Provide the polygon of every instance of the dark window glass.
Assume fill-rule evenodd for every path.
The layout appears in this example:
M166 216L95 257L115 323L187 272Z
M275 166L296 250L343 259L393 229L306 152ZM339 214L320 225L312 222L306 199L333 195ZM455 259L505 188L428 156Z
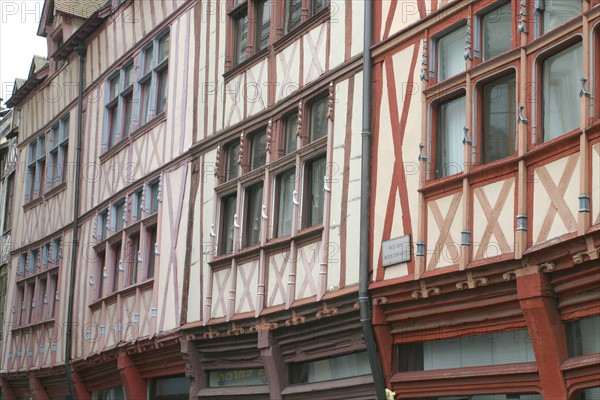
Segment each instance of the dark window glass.
M568 352L570 357L583 356L598 353L600 353L600 316L596 316L592 317L589 317L567 323L566 325Z
M267 385L267 378L263 368L253 368L251 369L240 369L218 370L208 372L208 387L228 387L251 386L258 386Z
M543 18L543 33L547 32L572 19L582 13L582 6L580 1L566 0L540 0L544 3Z
M156 255L155 252L155 248L157 240L157 227L153 226L152 228L149 228L147 239L146 251L148 262L148 266L146 275L148 279L153 278L155 271L155 259Z
M122 230L124 225L124 211L125 205L124 201L122 201L115 205L115 221L114 225L115 227L115 231L118 232Z
M366 352L361 352L314 361L302 362L289 365L289 384L303 384L328 381L366 375L371 374L369 360Z
M285 154L288 154L296 150L297 146L297 126L298 114L294 113L285 118L285 127L284 150Z
M139 235L135 235L130 237L128 248L128 256L127 258L129 262L128 270L129 272L129 284L136 284L137 282L138 269L139 263L138 259L139 245Z
M401 344L396 346L397 352L398 372L421 371L424 369L423 362L423 343L408 343L406 344Z
M189 379L184 376L178 377L169 377L152 379L150 382L150 399L157 400L189 400L189 395L190 383Z
M250 171L260 167L265 165L266 161L266 133L264 130L257 133L252 136L250 142L251 146L250 161Z
M237 178L238 174L238 168L239 146L239 142L230 145L227 148L225 179L227 181Z
M280 237L286 236L291 234L293 211L293 192L295 188L295 169L293 168L278 175L276 179L276 184L278 192L277 197L277 222L275 236Z
M244 228L245 246L251 246L260 243L261 219L263 186L262 182L247 188L245 194L246 200L245 219Z
M115 292L119 290L119 268L121 261L121 242L119 242L112 247L113 258L112 281L112 292Z
M149 188L150 194L150 213L156 213L158 210L159 186L159 182L157 181L152 183L151 183Z
M234 216L236 212L236 195L230 195L223 198L221 202L221 223L222 223L220 231L221 231L221 254L231 253L233 251L234 243Z
M256 11L257 15L256 26L256 51L260 51L268 46L269 38L270 25L271 15L271 2L266 0L260 0L256 2Z
M12 222L13 195L14 191L14 174L12 174L8 177L7 182L6 196L5 211L4 228L4 232L11 230Z
M484 15L482 19L483 31L483 59L486 60L510 50L512 43L512 22L511 3L506 4Z
M306 213L305 228L323 223L324 196L324 179L326 170L325 166L326 162L325 156L311 161L306 164L306 180L307 178L305 189L307 192L305 197L306 203L304 209Z
M246 59L246 55L248 40L248 20L247 11L245 10L239 14L235 16L235 43L234 62L234 66L242 62Z
M327 117L328 101L328 97L323 97L312 104L310 114L310 140L311 142L320 138L327 136Z
M158 73L158 89L157 110L157 114L164 112L167 100L168 80L168 70L164 70Z
M485 85L483 89L483 108L482 163L487 163L495 161L514 154L515 150L516 117L515 76L516 75L512 74Z
M285 33L289 33L298 26L299 26L301 22L302 6L302 0L288 0L285 4Z
M325 8L327 4L327 0L311 0L311 15L314 15Z

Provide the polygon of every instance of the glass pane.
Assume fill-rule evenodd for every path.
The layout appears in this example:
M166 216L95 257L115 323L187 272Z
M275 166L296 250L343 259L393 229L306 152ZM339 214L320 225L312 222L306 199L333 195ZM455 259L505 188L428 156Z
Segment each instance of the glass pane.
M253 135L251 139L250 169L253 170L260 167L265 165L266 161L266 133L264 130Z
M128 87L135 81L134 68L133 64L130 64L130 65L126 67L124 71L125 81L124 87L126 88Z
M242 62L246 59L247 44L248 34L248 19L247 14L237 16L236 24L235 49L234 60L234 64L238 64Z
M257 16L256 39L257 41L256 46L256 50L259 51L267 47L269 40L270 23L271 17L271 1L263 1L258 3L257 4Z
M277 186L279 191L278 195L277 212L277 228L275 234L276 237L283 237L291 234L292 223L293 193L295 186L295 169L291 169L284 172L277 177Z
M208 387L226 387L249 386L258 386L267 385L267 378L263 368L257 368L253 369L238 369L209 371L208 374Z
M288 0L285 5L286 6L285 21L285 33L288 33L298 26L300 24L301 20L302 0Z
M466 27L461 27L439 39L437 44L438 46L438 81L441 81L457 74L465 70L465 63L464 54L466 31Z
M586 389L579 395L578 400L596 400L600 399L600 387L596 387L594 388Z
M161 72L158 76L159 81L158 86L159 89L157 103L157 113L161 113L161 112L165 111L165 106L167 101L168 79L168 70L166 70Z
M139 220L142 218L144 209L144 205L142 199L142 190L139 190L135 195L136 209L136 219Z
M311 142L327 135L327 119L328 97L324 97L312 104L311 109L310 116L311 120L310 129L310 140Z
M221 254L225 254L233 252L234 238L234 215L236 211L236 198L235 194L230 196L226 197L222 200L222 215L221 238L222 245L221 246Z
M124 97L123 104L123 137L129 136L131 126L132 118L132 95L127 95L129 96Z
M512 44L512 21L511 4L509 3L504 6L498 8L486 14L483 18L483 59L486 60L496 56L509 50Z
M159 63L160 63L168 58L169 56L170 37L171 36L167 35L162 37L159 41Z
M155 251L155 247L157 240L157 230L156 226L149 229L147 247L147 252L146 252L148 260L147 277L148 279L154 277L155 269L155 259L156 255Z
M582 72L582 46L581 42L545 60L543 67L543 141L548 141L579 127L580 109L579 89Z
M150 118L150 103L151 81L149 80L141 85L141 103L140 107L141 115L141 123L143 124L147 122Z
M118 109L116 106L110 109L109 108L110 118L109 137L109 141L108 146L111 147L116 143L118 139L117 138L119 132L118 125Z
M514 154L515 148L516 115L515 80L515 75L511 74L486 85L483 90L483 124L482 163L489 163Z
M63 130L62 139L64 140L68 138L69 136L69 122L70 122L69 118L67 118L62 121L62 126Z
M150 398L157 400L167 400L189 399L189 389L190 383L189 379L184 376L173 377L153 379L150 390L151 394Z
M244 227L245 246L252 246L260 242L261 220L263 186L264 184L260 183L252 186L246 189L246 205Z
M117 232L123 229L123 225L124 223L123 219L124 213L124 203L120 203L115 206L115 228L116 232Z
M144 64L143 73L144 75L152 70L153 66L153 47L151 46L144 51Z
M313 161L307 166L308 170L307 178L309 179L306 186L308 190L308 195L306 198L308 202L305 209L307 210L307 227L321 224L323 220L324 190L324 177L326 172L325 167L326 162L325 157Z
M326 4L326 0L311 0L311 16L314 15L320 11L325 8Z
M369 360L366 352L360 352L321 360L299 363L290 365L289 369L290 373L289 376L290 384L302 384L327 381L371 374Z
M227 181L238 177L238 168L239 146L239 142L234 144L229 145L227 149L227 156L225 176L225 180Z
M436 167L436 174L438 179L447 176L459 173L463 171L463 162L464 158L462 141L464 137L465 115L466 106L464 96L442 104L438 108L437 160Z
M128 249L128 256L127 258L129 262L129 283L133 284L137 283L138 265L139 240L139 236L134 236L130 238Z
M298 114L296 113L286 118L285 127L285 154L288 154L296 150L297 146L297 124Z
M119 288L119 276L120 278L119 266L121 262L121 242L112 247L113 255L113 273L111 278L113 283L112 288L112 292L116 292Z
M544 0L543 23L543 33L547 32L559 26L580 14L582 11L582 6L580 1L566 0Z
M120 91L119 90L119 81L120 83L119 77L114 77L116 78L111 79L109 83L109 101L112 100L117 97Z

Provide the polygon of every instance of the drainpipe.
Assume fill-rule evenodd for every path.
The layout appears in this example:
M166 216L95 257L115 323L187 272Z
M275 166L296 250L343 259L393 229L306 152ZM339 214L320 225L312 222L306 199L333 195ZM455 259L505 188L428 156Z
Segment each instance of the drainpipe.
M373 1L364 1L364 41L363 64L363 92L362 115L362 146L361 169L361 201L360 224L360 264L359 287L360 320L362 327L378 400L386 400L385 384L372 325L371 316L371 304L368 291L369 281L369 275L370 209L371 159L371 142L372 64L370 47L372 43L373 27L372 23L373 17Z
M66 373L69 389L71 399L77 399L70 366L72 339L72 325L74 302L74 292L77 261L78 237L78 230L80 199L81 165L83 114L83 100L84 70L86 47L84 43L80 42L74 49L79 56L79 75L78 98L77 134L76 153L75 175L74 186L74 199L73 214L71 259L69 284L65 348L65 363Z

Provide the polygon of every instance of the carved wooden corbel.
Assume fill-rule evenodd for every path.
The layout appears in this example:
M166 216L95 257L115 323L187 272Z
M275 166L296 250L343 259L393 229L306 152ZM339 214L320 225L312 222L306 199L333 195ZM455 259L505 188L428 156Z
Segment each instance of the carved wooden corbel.
M459 290L469 289L473 289L477 287L486 286L489 284L489 279L485 277L482 277L473 279L472 274L471 272L467 272L467 280L458 282L455 287Z
M288 327L293 325L295 326L302 323L306 322L306 317L302 316L298 316L296 312L293 309L292 311L292 315L291 319L286 320L285 323Z
M325 303L324 301L322 310L318 311L316 314L316 318L319 319L326 317L334 316L339 314L339 310L337 307L333 307L329 308L326 302Z

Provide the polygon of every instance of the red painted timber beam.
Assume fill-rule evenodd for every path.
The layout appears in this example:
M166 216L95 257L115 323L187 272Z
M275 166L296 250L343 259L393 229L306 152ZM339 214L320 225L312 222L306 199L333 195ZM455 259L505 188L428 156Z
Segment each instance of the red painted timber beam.
M147 382L142 378L137 368L129 356L124 353L120 353L117 360L117 367L124 387L126 398L131 399L146 399Z

